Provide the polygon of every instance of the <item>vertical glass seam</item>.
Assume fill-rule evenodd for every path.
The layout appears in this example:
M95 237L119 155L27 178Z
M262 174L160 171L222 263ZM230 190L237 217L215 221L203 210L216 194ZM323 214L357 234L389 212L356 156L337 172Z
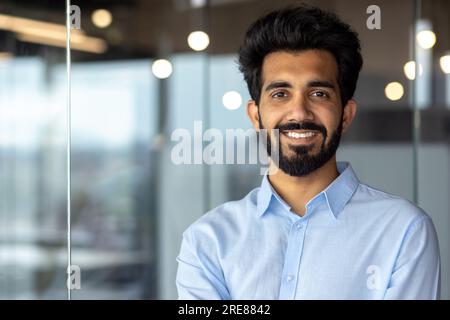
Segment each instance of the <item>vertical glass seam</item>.
M412 103L413 109L412 116L413 158L413 199L414 203L418 204L418 173L418 149L420 130L420 112L418 108L417 101L417 76L416 76L413 81L412 91L413 89L412 98ZM419 64L417 60L417 44L416 40L417 30L417 24L421 16L422 0L414 0L413 25L413 37L412 41L413 59L416 63L415 64L415 74L419 75Z
M70 0L66 0L66 59L67 81L67 112L66 116L67 126L67 145L66 143L67 171L67 265L67 299L71 301L70 273L71 271L71 49L70 45L71 33L71 20L70 16L71 12L71 5Z

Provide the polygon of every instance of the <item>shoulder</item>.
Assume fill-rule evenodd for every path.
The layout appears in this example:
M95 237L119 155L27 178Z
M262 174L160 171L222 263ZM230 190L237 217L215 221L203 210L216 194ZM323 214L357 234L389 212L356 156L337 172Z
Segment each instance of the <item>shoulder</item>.
M199 240L214 240L214 238L220 238L229 237L231 234L236 233L241 229L248 225L249 221L256 217L256 206L259 187L249 192L245 197L239 200L226 202L218 206L207 212L191 224L184 233L184 236L188 235Z
M420 207L409 200L375 188L364 183L360 183L351 201L352 205L364 212L375 218L380 218L391 223L400 223L404 225L410 226L420 221L428 220L431 221L430 216Z
M401 248L407 248L403 250L417 250L425 245L430 248L430 252L438 252L438 242L436 230L431 217L420 207L409 200L375 188L363 183L359 183L356 191L348 204L344 217L345 222L353 226L363 233L365 237L373 236L377 243L389 253L391 249L396 255ZM414 243L414 245L405 247L405 243Z

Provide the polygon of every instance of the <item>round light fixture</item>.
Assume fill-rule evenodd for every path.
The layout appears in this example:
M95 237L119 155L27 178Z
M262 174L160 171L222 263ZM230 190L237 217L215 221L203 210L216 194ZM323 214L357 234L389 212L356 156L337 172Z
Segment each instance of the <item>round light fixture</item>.
M105 9L97 9L92 13L91 18L92 21L95 26L99 28L105 28L112 24L112 16L111 12Z
M430 49L435 45L436 41L436 36L434 32L430 30L422 30L424 31L420 31L417 35L417 40L420 46L425 49Z
M450 74L450 55L445 55L440 58L440 66L443 72L447 74Z
M195 31L190 33L187 39L187 40L189 47L195 51L201 51L205 50L208 46L210 42L208 34L202 31Z
M415 61L410 61L405 64L403 69L406 77L410 80L414 80L416 75L416 65ZM419 75L420 77L423 73L423 68L421 64L418 65L419 73Z
M224 94L222 98L222 102L225 108L229 110L235 110L239 109L242 103L242 98L240 94L236 91L229 91Z
M402 85L398 82L390 82L385 88L385 94L388 99L392 101L396 101L401 99L403 97L404 93L404 89Z
M165 79L169 77L172 73L173 70L171 62L165 59L158 59L153 62L152 67L152 71L155 77L159 78L160 79Z

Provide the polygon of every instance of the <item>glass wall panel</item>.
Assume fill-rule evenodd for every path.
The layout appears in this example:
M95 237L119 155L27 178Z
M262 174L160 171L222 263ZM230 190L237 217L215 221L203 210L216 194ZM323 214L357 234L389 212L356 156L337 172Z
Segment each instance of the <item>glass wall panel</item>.
M66 158L65 93L66 89L65 74L65 21L64 4L56 2L4 0L0 2L0 202L0 299L66 299L66 222L65 218L66 206ZM50 29L58 40L53 41L56 46L45 45L46 34Z
M423 66L423 75L416 78L417 98L414 105L417 112L416 128L417 133L415 143L417 150L417 200L419 205L432 216L438 234L441 254L442 284L442 298L450 300L450 235L448 231L450 226L450 202L449 198L450 186L450 112L449 95L450 71L449 67L450 33L450 23L448 18L450 14L450 3L446 1L432 0L430 1L417 1L416 39L422 41L417 41L415 46L417 59ZM433 33L435 38L433 42Z

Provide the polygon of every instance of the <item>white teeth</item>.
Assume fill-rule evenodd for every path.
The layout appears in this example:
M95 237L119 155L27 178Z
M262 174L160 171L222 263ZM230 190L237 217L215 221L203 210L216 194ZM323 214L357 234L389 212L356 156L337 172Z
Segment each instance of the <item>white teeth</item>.
M287 132L288 137L296 139L304 138L308 138L314 136L315 134L315 132L295 133L297 132Z

